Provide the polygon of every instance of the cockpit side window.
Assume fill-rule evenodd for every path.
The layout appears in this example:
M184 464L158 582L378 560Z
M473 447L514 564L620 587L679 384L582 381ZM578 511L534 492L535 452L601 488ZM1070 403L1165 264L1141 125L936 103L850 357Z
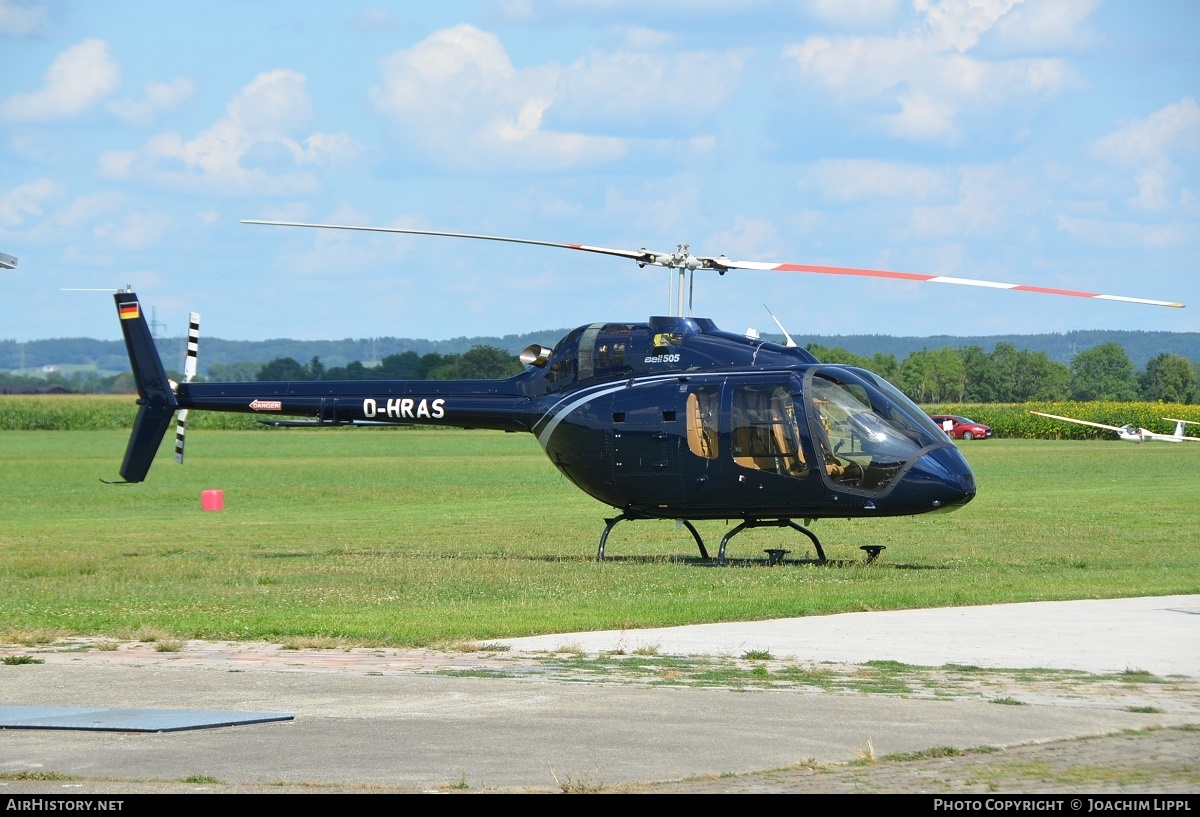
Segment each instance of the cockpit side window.
M688 394L686 408L686 418L688 446L693 454L709 459L716 459L719 453L718 410L720 395L720 387L713 386L698 388Z
M930 420L915 420L909 413L910 401L883 381L871 382L845 370L830 367L810 371L806 377L807 395L810 399L810 432L824 465L824 474L840 487L878 494L888 490L907 465L928 448L950 445L945 434Z
M737 385L733 391L731 437L732 455L736 464L745 468L768 471L800 479L809 475L809 467L801 445L801 437L792 396L787 388L781 385L763 384Z

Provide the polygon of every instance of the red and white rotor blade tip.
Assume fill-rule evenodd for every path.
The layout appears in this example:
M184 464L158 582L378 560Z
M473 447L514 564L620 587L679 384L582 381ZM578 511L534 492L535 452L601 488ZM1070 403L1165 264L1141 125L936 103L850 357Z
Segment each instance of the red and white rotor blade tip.
M950 284L1068 296L1179 308L1185 307L1182 303L1159 300L1064 289L953 277L863 268L783 263L732 261L721 259L722 265L728 268L854 276L932 283Z

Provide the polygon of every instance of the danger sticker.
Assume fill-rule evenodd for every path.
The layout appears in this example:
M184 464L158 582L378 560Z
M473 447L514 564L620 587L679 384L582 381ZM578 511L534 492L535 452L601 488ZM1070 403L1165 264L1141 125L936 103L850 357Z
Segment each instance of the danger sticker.
M250 408L255 411L282 411L282 401L257 400L257 399L248 404Z

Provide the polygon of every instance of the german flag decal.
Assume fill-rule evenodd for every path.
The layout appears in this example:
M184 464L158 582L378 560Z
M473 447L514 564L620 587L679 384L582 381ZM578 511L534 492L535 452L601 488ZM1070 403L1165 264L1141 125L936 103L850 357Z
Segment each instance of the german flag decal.
M136 301L132 302L119 303L119 315L121 320L136 319L140 316L139 304Z

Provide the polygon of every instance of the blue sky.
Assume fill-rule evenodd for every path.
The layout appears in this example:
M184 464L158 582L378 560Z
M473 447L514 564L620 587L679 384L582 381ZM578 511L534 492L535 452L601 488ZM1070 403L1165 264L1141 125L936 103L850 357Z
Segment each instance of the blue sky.
M1 271L0 338L119 337L119 326L107 295L63 289L133 285L168 335L183 335L189 309L202 313L201 334L234 339L402 336L438 339L637 320L668 311L667 271L571 250L460 240L243 225L241 219L276 219L455 231L663 252L687 242L694 253L746 260L870 267L1180 301L1175 309L952 286L756 271L696 275L694 311L728 329L774 331L765 303L793 333L935 335L1058 332L1087 329L1200 331L1200 4L1193 2L1102 3L1097 0L856 0L760 1L486 0L475 2L340 4L266 0L194 3L0 0L0 251L20 257L17 270Z

